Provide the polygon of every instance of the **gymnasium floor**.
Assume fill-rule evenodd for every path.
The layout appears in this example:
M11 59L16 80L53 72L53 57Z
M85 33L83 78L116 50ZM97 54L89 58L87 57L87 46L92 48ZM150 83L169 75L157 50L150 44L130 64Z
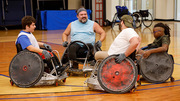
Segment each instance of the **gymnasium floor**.
M9 66L11 59L16 55L16 49L14 44L20 29L14 30L10 30L6 31L4 30L0 30L0 57L1 55L0 62L0 100L9 101L32 101L30 100L39 101L68 101L72 100L77 101L81 100L86 101L110 101L108 100L115 101L161 101L159 100L166 101L180 101L180 74L179 76L180 70L180 58L179 60L180 54L180 40L178 40L180 36L179 34L180 32L179 27L180 29L180 22L169 21L163 22L169 25L171 29L171 43L169 49L169 54L173 55L175 60L173 76L175 78L175 82L170 82L169 79L166 83L158 84L147 83L146 81L143 81L141 86L138 86L137 90L133 93L119 94L112 94L101 91L90 90L84 82L87 78L83 77L82 75L78 76L72 76L68 77L65 83L62 83L58 86L42 86L27 88L20 88L14 85L12 87L9 81ZM62 42L61 37L64 30L51 30L45 31L41 30L37 30L33 33L37 40L43 42L50 44L54 50L58 50L61 56L66 48L62 47ZM142 39L141 46L144 46L153 41L154 39L152 32L152 28L154 24L158 23L158 21L154 21L152 26L149 28L144 28L144 25L140 28L136 29L137 32ZM107 50L113 41L115 37L119 34L118 26L116 26L112 29L109 27L103 27L107 35L106 39L103 43L102 50ZM97 40L99 37L97 34Z

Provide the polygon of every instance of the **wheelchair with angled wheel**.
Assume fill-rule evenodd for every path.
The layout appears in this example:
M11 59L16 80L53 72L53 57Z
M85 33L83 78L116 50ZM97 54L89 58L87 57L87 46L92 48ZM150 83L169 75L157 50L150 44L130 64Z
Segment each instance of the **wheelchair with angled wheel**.
M111 93L115 93L119 94L123 93L132 92L136 91L137 85L141 85L140 76L140 75L148 81L152 83L161 83L166 82L170 77L171 82L175 81L174 80L172 76L174 66L172 65L174 64L173 60L173 56L168 54L165 52L163 53L156 53L152 54L146 59L141 56L139 60L127 57L119 64L115 62L115 58L119 55L111 55L104 59L103 56L97 60L94 69L91 74L91 75L85 82L90 89L96 90L100 90L105 91ZM135 57L135 52L134 54L130 54Z
M133 92L135 91L137 87L137 83L136 82L138 78L138 70L135 62L132 59L134 58L131 56L135 56L135 52L133 52L130 57L125 58L121 63L117 63L116 64L115 59L118 55L111 55L105 58L105 60L103 56L99 55L100 56L96 61L96 63L94 69L91 74L91 75L85 82L90 89L99 90L105 91L111 93L120 94L129 92Z
M15 84L16 86L25 88L30 87L44 85L54 85L58 86L60 82L65 82L67 77L68 77L65 69L63 69L67 67L63 67L61 62L59 61L60 57L58 51L54 50L52 52L48 52L51 54L51 58L50 60L46 60L44 56L44 55L28 51L29 50L22 50L22 49L19 43L15 46L17 47L17 52L18 52L13 58L11 62L9 67L9 71L10 81L11 85ZM58 57L56 55L57 53ZM59 69L56 68L59 67ZM61 70L61 71L59 70L60 68Z
M81 75L83 74L86 78L88 75L88 73L92 71L95 63L94 54L96 51L100 51L101 49L95 45L94 46L90 44L87 44L81 41L74 41L72 42L71 42L65 50L62 57L61 61L63 65L68 65L69 67L69 69L67 71L68 75ZM76 52L77 56L74 60L71 56L71 53L69 52L74 51L73 46L74 45L76 44L79 44L83 46L85 48L81 48ZM80 64L82 68L80 70L79 65ZM83 68L82 66L83 64Z

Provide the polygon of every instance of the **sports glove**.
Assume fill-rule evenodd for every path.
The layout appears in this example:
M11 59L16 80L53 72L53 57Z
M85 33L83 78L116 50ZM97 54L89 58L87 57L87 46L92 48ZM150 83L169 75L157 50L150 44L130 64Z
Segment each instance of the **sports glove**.
M64 46L62 47L67 47L68 46L68 42L66 41L64 41L62 45Z
M102 42L100 40L96 42L96 46L99 47L103 46L102 45Z
M124 53L121 54L119 54L115 59L116 64L117 63L121 63L126 57Z
M48 51L44 50L43 49L42 53L45 57L46 61L47 60L51 59L51 55Z
M47 44L43 44L43 46L44 46L46 50L52 51L52 50L51 46Z

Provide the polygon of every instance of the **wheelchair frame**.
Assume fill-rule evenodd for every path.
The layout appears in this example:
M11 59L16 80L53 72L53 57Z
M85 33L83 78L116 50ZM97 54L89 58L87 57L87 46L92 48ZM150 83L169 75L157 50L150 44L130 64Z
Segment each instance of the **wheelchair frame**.
M119 64L117 65L119 66L121 65L122 67L122 64L126 66L128 66L124 68L130 67L132 71L131 73L126 72L128 75L129 73L134 76L129 80L131 80L129 83L127 78L123 79L120 80L118 77L121 77L123 73L120 69L122 69L123 68L118 67L119 69L118 69L117 69L116 65L114 58L117 56L115 55L111 55L113 56L109 56L103 60L97 60L96 65L95 63L95 68L92 72L90 78L89 78L83 83L87 83L87 86L92 89L100 90L109 92L110 93L116 93L120 94L128 92L128 91L133 92L135 91L137 87L136 82L138 74L137 68L133 61L129 58L127 58L124 60ZM116 70L111 72L109 75L110 76L107 76L109 71L104 74L104 72L102 75L102 71L108 71L104 68L111 70L110 69L114 70L112 69L116 68ZM123 83L126 87L124 88L120 88L125 86L120 84ZM112 63L112 64L110 63L111 61ZM105 81L108 80L107 82ZM108 64L109 63L111 64ZM110 66L111 65L113 66ZM107 83L109 84L106 84Z
M84 74L85 77L87 77L89 72L93 72L92 71L94 68L94 66L90 66L88 59L88 58L90 54L90 50L88 46L88 45L81 41L74 41L70 43L63 54L61 61L63 65L69 63L69 66L68 75L71 75L71 73L74 74ZM75 60L73 61L80 62L78 63L83 64L83 69L74 69L70 68L72 67L72 60L69 59L69 53L68 55L69 49L69 47L73 44L75 43L79 43L85 45L87 48L88 53L87 51L86 56L85 58L78 58ZM94 50L94 53L96 51L95 46L94 44L94 48L93 46ZM101 50L101 49L97 47L97 50ZM85 61L83 63L81 62L80 61L80 60ZM65 58L66 60L67 61L64 60ZM95 60L90 60L93 61Z
M34 86L45 85L50 85L55 84L57 87L59 83L62 79L62 82L65 82L67 77L68 77L66 71L62 72L59 76L56 70L56 68L51 58L52 67L53 65L53 70L49 71L51 72L49 73L44 72L44 68L45 68L43 60L39 54L31 52L27 50L22 50L24 51L19 52L12 60L9 67L10 82L13 87L13 84L17 85L16 86L25 88ZM21 57L22 55L25 56L25 60L29 60L27 61L22 62ZM60 60L60 57L58 51L54 50L51 52L57 52L59 58ZM35 75L39 77L34 77L34 79L32 80L33 77L29 77ZM34 60L33 59L35 59L39 61L37 62L33 62ZM59 66L62 67L62 63L60 62ZM40 63L39 67L36 66L39 62ZM34 58L32 59L31 59L28 57ZM34 71L34 74L31 73ZM35 70L39 69L38 70L38 71ZM14 72L15 70L16 72L16 73ZM54 73L55 75L55 76L53 75ZM20 72L22 73L17 73ZM53 55L55 55L54 53ZM34 65L35 63L36 65ZM37 72L39 73L36 73Z
M117 23L121 21L119 21L122 16L128 14L126 15L130 15L132 16L134 21L133 22L133 27L136 28L141 27L142 24L142 22L145 27L149 27L151 26L153 22L153 18L151 13L149 12L147 11L149 10L141 10L138 12L134 12L131 14L128 10L126 6L121 6L123 7L119 6L116 6L116 9L117 11L114 16L112 21L111 28L113 28L116 22ZM147 21L151 23L148 24L146 23Z

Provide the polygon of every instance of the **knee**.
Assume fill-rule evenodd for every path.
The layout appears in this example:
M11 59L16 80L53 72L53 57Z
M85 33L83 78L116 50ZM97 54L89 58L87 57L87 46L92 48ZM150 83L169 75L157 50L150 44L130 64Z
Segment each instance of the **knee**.
M99 51L95 53L95 60L97 60L101 59L102 60L109 56L107 52L108 51Z

